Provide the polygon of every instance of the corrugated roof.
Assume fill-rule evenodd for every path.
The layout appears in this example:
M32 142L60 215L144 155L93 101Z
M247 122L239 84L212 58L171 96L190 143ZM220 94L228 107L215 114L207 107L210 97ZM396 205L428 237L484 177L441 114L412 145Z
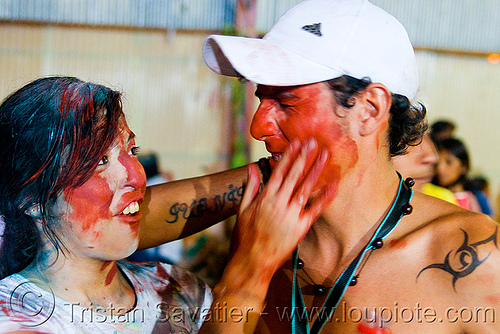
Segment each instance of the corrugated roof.
M0 20L11 20L72 24L122 26L200 30L222 30L234 23L236 0L0 0ZM413 44L419 48L445 49L469 52L500 52L500 0L372 0L373 3L381 7L399 19L407 29ZM268 30L281 14L301 0L257 0L257 29L262 33Z

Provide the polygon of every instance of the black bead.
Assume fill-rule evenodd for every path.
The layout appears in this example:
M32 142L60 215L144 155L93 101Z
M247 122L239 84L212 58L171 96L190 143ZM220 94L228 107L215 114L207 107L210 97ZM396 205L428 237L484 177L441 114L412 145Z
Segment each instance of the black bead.
M304 263L302 259L298 258L297 261L297 269L302 269L304 267Z
M349 286L355 286L357 284L358 280L357 281L358 277L357 275L352 278L350 284L349 282Z
M376 238L372 243L372 247L376 249L379 249L383 247L383 240L380 238Z
M322 295L326 292L326 288L322 285L318 284L315 284L314 287L313 291L314 295Z
M412 213L413 209L412 205L408 204L407 204L402 207L403 213L404 215L408 215Z
M410 188L414 186L415 184L415 180L412 178L409 177L405 179L405 182L406 186Z

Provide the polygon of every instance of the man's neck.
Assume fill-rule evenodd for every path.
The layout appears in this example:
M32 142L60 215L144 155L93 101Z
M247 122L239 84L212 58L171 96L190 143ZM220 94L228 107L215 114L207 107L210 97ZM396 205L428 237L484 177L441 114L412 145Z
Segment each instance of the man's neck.
M323 267L325 272L329 272L335 268L346 266L360 251L367 243L388 212L395 199L398 187L399 179L391 164L387 164L384 168L360 168L347 175L344 179L340 181L337 194L330 205L313 225L300 245L300 253L304 260L308 258L313 258L320 263L327 263L331 265ZM312 253L315 256L307 256Z

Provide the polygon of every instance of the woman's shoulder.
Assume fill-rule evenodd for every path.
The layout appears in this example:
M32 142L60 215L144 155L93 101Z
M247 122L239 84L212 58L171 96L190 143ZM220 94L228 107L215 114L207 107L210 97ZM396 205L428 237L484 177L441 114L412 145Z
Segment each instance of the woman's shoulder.
M158 319L167 321L172 328L175 328L174 332L184 331L189 332L201 327L204 318L209 311L213 299L210 287L195 275L188 271L177 266L159 262L147 262L137 263L125 261L118 261L118 266L129 279L134 287L137 297L137 303L139 308L144 307L148 305L159 311ZM186 327L191 329L186 331Z
M152 290L160 295L181 295L185 298L191 299L193 303L198 305L208 298L211 298L211 290L209 286L194 274L187 270L174 265L160 262L140 262L140 263L125 261L118 261L118 265L122 269L132 282L134 286L141 289Z
M117 261L119 268L132 275L133 277L153 280L166 281L172 284L176 282L180 284L186 284L190 285L194 284L203 286L207 285L194 274L187 270L171 264L160 262L139 262Z
M44 332L60 332L67 329L59 319L59 314L55 314L56 300L54 295L48 286L44 287L43 280L35 283L18 274L14 274L0 280L0 333L16 331L37 330Z

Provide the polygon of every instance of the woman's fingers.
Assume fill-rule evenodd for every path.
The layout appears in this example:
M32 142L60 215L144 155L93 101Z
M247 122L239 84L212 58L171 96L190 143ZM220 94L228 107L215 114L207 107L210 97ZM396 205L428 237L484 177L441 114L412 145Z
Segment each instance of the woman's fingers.
M260 181L258 173L259 173L258 168L251 163L248 167L248 178L245 191L242 199L240 205L239 212L241 213L253 202L257 195L259 190L260 185Z
M307 172L302 181L300 185L295 191L294 196L292 200L298 202L302 207L309 202L309 198L313 192L316 187L320 177L326 164L328 160L328 151L322 150L317 156L313 162L311 168Z
M314 140L309 140L304 142L299 154L295 159L293 163L290 167L287 175L283 182L282 189L281 189L284 196L286 196L286 199L289 203L297 188L302 184L307 177L309 171L317 155L318 143Z
M284 153L280 161L276 167L273 171L266 187L266 191L272 196L278 192L281 187L284 180L296 156L300 149L300 142L297 140L293 140L290 145L288 149Z

